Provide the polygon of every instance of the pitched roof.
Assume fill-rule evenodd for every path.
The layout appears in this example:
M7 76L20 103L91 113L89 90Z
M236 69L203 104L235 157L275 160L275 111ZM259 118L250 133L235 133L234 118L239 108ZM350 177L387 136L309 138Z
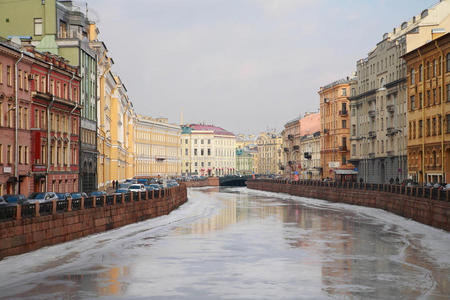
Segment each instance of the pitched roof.
M213 125L195 124L190 124L189 126L192 130L203 131L211 131L215 134L218 135L222 135L235 136L234 134L220 127L215 126Z

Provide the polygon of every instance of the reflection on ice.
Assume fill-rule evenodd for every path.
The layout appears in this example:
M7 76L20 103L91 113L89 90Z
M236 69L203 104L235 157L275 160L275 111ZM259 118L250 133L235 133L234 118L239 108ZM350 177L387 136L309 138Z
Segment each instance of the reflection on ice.
M379 210L238 188L202 188L189 190L189 202L169 215L112 231L0 261L0 272L9 276L0 282L0 299L23 298L88 298L101 296L131 299L137 298L234 299L298 299L349 298L379 299L414 298L446 298L450 293L450 262L447 255L450 250L450 234Z

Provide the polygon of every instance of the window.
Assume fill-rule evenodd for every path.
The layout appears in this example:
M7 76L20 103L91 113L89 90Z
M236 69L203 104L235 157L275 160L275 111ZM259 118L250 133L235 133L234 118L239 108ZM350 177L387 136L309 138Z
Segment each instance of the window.
M434 87L433 92L433 105L437 104L436 103L436 90Z
M346 88L342 88L342 96L346 96Z
M447 86L447 102L450 102L450 84L447 84L446 88Z
M346 128L346 120L342 120L342 128Z
M446 57L446 72L450 72L450 53L448 53Z
M410 98L410 107L411 111L414 111L415 109L415 97L413 94Z
M443 57L439 56L438 70L438 74L440 77L441 74L441 70L442 58Z
M419 82L422 82L423 76L423 67L421 63L419 66Z
M42 35L43 33L43 22L42 18L35 18L34 21L34 35Z
M415 70L413 69L411 69L410 74L411 85L414 84L415 84Z
M202 150L200 152L202 157L204 154L204 149L200 149Z
M207 149L207 153L209 157L211 154L211 149Z
M432 121L432 135L435 136L436 134L436 124L437 126L436 122L436 118L433 118Z
M446 133L450 133L450 114L447 114L446 117Z
M211 144L211 141L212 140L208 139L208 144Z
M18 85L19 89L23 89L23 75L22 70L19 70L18 77L18 83L19 83Z
M29 89L29 85L28 74L26 71L24 74L24 80L25 78L24 83L25 87L25 91L28 91Z
M427 136L430 136L430 131L431 133L430 126L430 119L427 119L426 122L426 126Z
M47 88L46 85L46 80L45 76L41 76L41 83L40 92L42 93L46 93Z
M201 144L204 144L204 141L205 140L201 139Z
M433 77L436 77L436 61L434 58L433 63Z
M185 144L188 144L188 139L185 139Z
M11 145L8 145L7 148L7 163L10 164L12 160L12 156L11 158L12 154L11 149Z
M28 114L28 108L25 107L23 112L24 112L23 120L24 124L24 129L29 129Z
M185 154L187 157L188 153L188 149L185 149Z
M197 139L194 139L194 144L197 144Z
M55 80L51 79L50 84L50 89L49 93L53 95L54 95L55 91L55 88L54 81Z
M427 62L427 79L430 79L430 62Z
M422 107L423 101L423 97L422 93L419 93L419 109L423 108Z
M421 120L419 120L419 132L418 137L422 137L422 135L423 121Z
M437 104L440 104L441 100L441 97L442 89L443 88L439 87L437 98L438 98Z
M441 135L442 133L442 119L440 115L439 114L438 123L438 135Z
M431 99L430 90L428 90L427 93L427 105L430 106L431 104Z
M194 155L197 156L197 149L194 149Z
M352 136L356 136L356 126L354 123L352 126Z
M56 86L56 96L62 98L61 93L61 86L60 81L57 81Z
M7 68L7 84L8 86L12 86L12 73L11 66L8 65Z
M19 146L18 148L18 152L19 164L23 164L23 163L22 154L23 156L22 150L22 146Z

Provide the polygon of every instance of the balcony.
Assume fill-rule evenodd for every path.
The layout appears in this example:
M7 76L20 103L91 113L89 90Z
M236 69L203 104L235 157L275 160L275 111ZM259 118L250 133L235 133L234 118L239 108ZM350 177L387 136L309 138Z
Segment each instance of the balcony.
M295 137L291 134L288 134L287 138L290 140L293 140L294 138Z
M298 151L300 148L300 146L298 145L294 145L293 148L294 151Z
M397 129L392 127L388 127L387 130L386 136L390 136L394 135L397 131Z
M369 117L374 118L376 115L376 110L375 109L371 109L368 111Z
M347 150L347 146L345 145L343 146L339 146L339 151L342 152L346 152Z
M395 111L395 106L392 104L388 104L386 108L389 113L394 113Z
M348 114L348 110L340 110L339 113L340 116L347 116Z
M376 153L372 152L368 154L368 157L372 159L373 158L375 158L375 154Z
M377 135L375 131L370 131L368 132L369 138L376 138Z

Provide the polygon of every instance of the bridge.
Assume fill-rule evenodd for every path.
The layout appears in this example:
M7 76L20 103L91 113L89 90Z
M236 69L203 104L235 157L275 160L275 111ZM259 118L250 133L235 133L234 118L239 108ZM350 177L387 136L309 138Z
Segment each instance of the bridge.
M240 176L234 175L232 176L224 176L219 178L219 185L222 186L246 186L245 182L249 179L253 178L252 177L252 175L245 175Z

